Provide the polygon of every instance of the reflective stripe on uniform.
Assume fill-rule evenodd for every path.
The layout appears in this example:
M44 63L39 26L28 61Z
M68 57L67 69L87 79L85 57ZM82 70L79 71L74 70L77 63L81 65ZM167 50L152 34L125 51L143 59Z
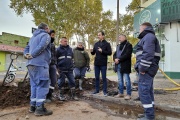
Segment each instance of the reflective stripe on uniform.
M159 53L155 52L154 56L161 57L161 53ZM138 51L137 53L136 51L136 56L140 55L144 52L142 51Z
M161 53L156 53L155 51L155 56L161 57Z
M141 60L141 62L149 64L151 64L153 63L145 60Z
M44 99L36 99L36 102L44 102L46 100Z
M66 57L64 56L62 56L57 59L62 59Z
M68 56L66 57L71 59L73 57L70 56Z
M142 63L139 63L142 65L148 67L150 67L150 65Z
M154 101L152 101L153 106L154 105Z
M137 53L136 51L136 56L140 55L144 52L142 51L138 51Z
M30 100L34 102L35 100L36 102L36 98L31 98Z
M153 107L153 104L143 104L144 109L145 108L149 108Z
M53 86L49 86L49 88L54 90L54 87Z

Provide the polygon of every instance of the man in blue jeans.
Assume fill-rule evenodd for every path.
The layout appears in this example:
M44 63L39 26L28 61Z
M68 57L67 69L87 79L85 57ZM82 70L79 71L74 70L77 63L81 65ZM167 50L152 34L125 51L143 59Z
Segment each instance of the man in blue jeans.
M127 100L131 99L131 82L129 74L131 73L131 59L132 49L133 51L132 47L132 43L131 45L127 40L126 36L122 34L122 35L119 36L119 40L120 44L117 46L116 51L113 56L114 61L117 66L118 83L119 85L119 94L116 96L114 97L123 97L125 98L123 99ZM124 97L124 79L125 78L127 90L127 95Z
M111 55L112 54L112 50L110 44L111 43L108 43L105 39L105 35L103 31L99 32L98 33L98 37L99 41L95 43L93 50L91 52L92 55L95 55L96 54L94 63L95 73L95 87L96 89L93 94L95 94L99 93L99 83L100 85L99 81L100 73L101 72L103 83L103 92L106 97L107 95L107 82L106 78L107 64L108 55Z

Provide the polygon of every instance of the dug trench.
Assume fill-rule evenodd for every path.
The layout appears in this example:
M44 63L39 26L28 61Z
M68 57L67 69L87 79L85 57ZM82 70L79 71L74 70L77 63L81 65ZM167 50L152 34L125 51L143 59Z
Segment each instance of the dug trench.
M111 100L111 101L106 98L111 97L117 94L117 83L113 81L108 80L108 90L109 92L108 97L99 96L97 97L91 97L91 95L85 95L87 94L91 94L91 93L94 89L94 81L96 81L92 78L87 78L83 84L83 86L84 90L82 91L76 90L76 93L79 98L79 101L85 102L87 103L94 108L102 111L107 113L108 115L119 116L119 117L135 119L135 117L136 119L138 114L143 113L142 107L138 105L140 104L134 105L129 105L121 103L117 101ZM30 89L29 81L27 80L28 81L18 83L18 87L8 86L6 86L0 87L0 108L1 110L14 108L13 107L15 106L20 108L22 107L26 107L29 105ZM180 119L180 114L175 112L167 111L156 108L156 119L159 120L176 120ZM73 102L70 98L70 92L68 88L68 83L66 83L66 87L65 91L67 100L63 103L59 102L58 97L58 92L57 88L53 95L54 97L54 102L51 104L55 104L57 107L59 104L63 104L67 102ZM100 88L102 89L102 81L100 84ZM0 115L0 117L6 115L5 113L4 115ZM89 112L87 111L82 111L85 112ZM77 84L78 86L78 82L77 80ZM14 114L16 113L11 113Z

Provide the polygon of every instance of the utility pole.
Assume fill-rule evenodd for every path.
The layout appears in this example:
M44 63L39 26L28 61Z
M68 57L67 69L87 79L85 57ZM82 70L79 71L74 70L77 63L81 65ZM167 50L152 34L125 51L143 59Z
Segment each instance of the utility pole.
M119 39L119 0L117 0L117 18L116 31L116 44L117 46L119 42L118 37Z

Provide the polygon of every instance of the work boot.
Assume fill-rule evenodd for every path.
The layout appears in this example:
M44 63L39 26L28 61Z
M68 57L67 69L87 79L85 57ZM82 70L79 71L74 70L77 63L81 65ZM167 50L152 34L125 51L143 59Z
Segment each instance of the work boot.
M64 93L64 89L60 89L59 92L60 93L59 96L60 101L65 101Z
M129 95L127 95L123 98L126 100L130 100L131 98L131 96Z
M50 115L54 114L53 113L51 110L47 110L44 106L44 104L41 105L36 107L36 109L34 113L36 116Z
M45 102L48 103L52 102L52 97L53 89L49 89L49 93L47 94Z
M79 100L78 99L75 92L75 88L74 87L70 89L71 91L71 98L75 100Z
M82 87L83 80L81 79L79 79L79 90L83 90Z
M34 106L30 106L29 112L32 113L34 113L36 109L36 107Z

